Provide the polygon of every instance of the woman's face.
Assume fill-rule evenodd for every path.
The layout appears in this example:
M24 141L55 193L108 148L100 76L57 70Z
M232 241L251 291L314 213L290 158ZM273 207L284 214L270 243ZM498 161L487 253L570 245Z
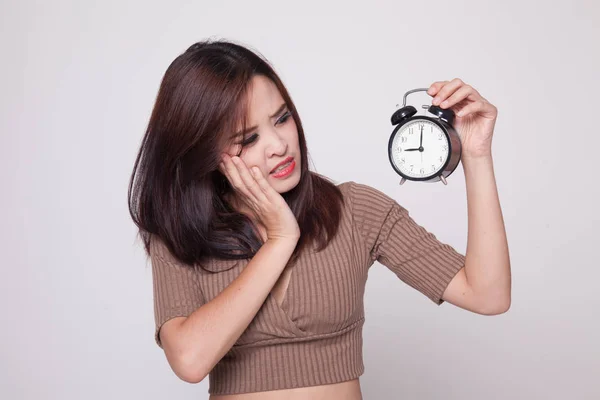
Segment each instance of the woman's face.
M227 149L227 153L231 156L239 154L242 148L240 157L248 168L258 167L266 181L279 193L284 193L294 188L300 180L301 168L301 158L299 146L297 126L278 89L271 80L258 74L252 79L248 93L249 99L248 119L247 124L248 130L243 135L238 131L233 140L233 144ZM273 171L279 163L284 162L288 157L292 157L295 164L294 170L283 177ZM239 143L245 142L243 149Z

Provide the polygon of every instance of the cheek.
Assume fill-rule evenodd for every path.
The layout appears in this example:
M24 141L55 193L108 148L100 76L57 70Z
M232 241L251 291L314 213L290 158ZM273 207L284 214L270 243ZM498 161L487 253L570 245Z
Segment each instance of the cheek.
M257 155L253 153L252 149L245 148L240 158L244 163L248 169L253 168L251 167L257 166L262 172L266 168L262 164L260 157L257 157Z
M237 144L234 144L233 146L232 144L228 150L228 154L231 156L237 156L241 153L239 152L244 150L241 145Z
M297 146L299 142L298 131L295 122L291 122L287 128L286 126L286 136L290 139L288 139L290 144L294 144Z

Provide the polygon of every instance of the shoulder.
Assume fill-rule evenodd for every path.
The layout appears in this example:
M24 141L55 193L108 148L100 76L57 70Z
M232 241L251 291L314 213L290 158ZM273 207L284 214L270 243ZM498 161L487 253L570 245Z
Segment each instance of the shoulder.
M149 254L150 258L153 262L157 264L159 263L163 264L165 263L182 267L194 268L196 265L190 265L184 262L177 257L165 240L161 238L156 234L152 234L150 238L149 247Z
M369 185L360 182L352 181L348 181L337 184L338 187L343 194L345 198L349 200L352 205L364 206L373 205L386 205L390 206L396 202L394 199L381 190Z
M176 260L172 253L169 249L167 245L164 240L163 240L155 234L152 234L150 238L149 250L149 254L152 259L158 258L167 261L176 261Z

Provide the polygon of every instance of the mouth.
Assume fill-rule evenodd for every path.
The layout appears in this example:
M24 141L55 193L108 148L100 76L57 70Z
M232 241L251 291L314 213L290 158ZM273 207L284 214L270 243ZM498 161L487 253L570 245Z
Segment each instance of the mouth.
M280 163L274 168L270 171L270 175L271 174L275 173L278 169L280 170L284 168L290 163L294 160L294 158L290 156ZM281 168L282 166L283 168Z

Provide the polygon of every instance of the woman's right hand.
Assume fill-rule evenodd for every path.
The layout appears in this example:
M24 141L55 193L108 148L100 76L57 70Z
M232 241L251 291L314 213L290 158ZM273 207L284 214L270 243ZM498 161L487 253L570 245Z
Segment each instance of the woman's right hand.
M232 157L224 153L219 169L226 177L235 191L236 198L244 203L245 207L250 210L267 231L267 239L298 239L300 235L300 229L295 216L282 196L276 191L272 187L263 176L258 167L248 168L243 160L236 156Z

